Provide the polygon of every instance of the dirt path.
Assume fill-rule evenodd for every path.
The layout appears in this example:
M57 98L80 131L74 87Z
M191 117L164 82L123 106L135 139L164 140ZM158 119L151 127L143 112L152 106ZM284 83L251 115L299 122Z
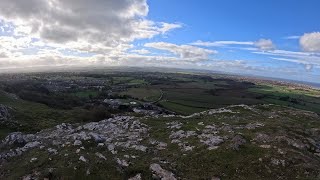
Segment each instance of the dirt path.
M150 103L155 104L162 100L164 92L161 90L160 89L161 93L161 94L158 100L152 102Z

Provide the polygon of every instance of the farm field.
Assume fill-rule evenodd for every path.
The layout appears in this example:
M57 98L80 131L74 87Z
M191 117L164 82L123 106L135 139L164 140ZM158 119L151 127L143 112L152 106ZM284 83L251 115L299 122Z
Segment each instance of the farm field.
M98 92L96 91L92 91L88 90L90 91L81 91L73 93L73 95L77 96L81 98L87 98L94 97L98 96Z
M209 109L223 107L228 105L243 104L251 105L269 103L292 107L293 107L305 110L311 110L316 112L320 112L320 93L316 90L308 90L289 87L266 84L255 84L243 81L243 82L230 79L218 78L203 76L198 76L187 74L166 74L165 81L163 76L161 79L157 78L157 83L153 83L154 79L146 77L146 81L150 80L148 85L142 84L134 88L130 88L125 91L120 93L122 95L128 95L131 97L147 102L152 102L157 100L163 91L163 96L158 103L160 106L175 112L185 114L197 112ZM186 111L180 110L185 109Z
M129 90L120 94L123 95L127 95L131 97L139 99L144 101L149 102L157 101L161 96L161 91L160 89L156 89L147 87L143 88L133 88L127 89Z

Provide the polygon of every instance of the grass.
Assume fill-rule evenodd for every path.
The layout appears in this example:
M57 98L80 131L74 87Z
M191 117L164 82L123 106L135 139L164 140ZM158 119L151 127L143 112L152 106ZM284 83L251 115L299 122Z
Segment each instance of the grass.
M14 131L35 132L47 128L54 126L63 122L69 123L73 123L78 122L79 114L84 110L77 108L70 110L59 110L51 108L43 104L32 102L27 101L20 99L16 99L11 97L3 91L0 91L0 103L5 105L14 109L13 112L14 119L18 122L19 126L14 129ZM1 130L2 132L6 132L5 130Z
M15 131L15 129L11 129L7 127L0 127L0 139L1 139L5 138L8 134Z
M170 101L161 101L158 103L167 109L175 112L176 112L180 114L187 115L206 110L205 108L199 108L187 106L180 104L175 103Z
M227 150L221 148L217 150L213 151L209 151L205 149L201 149L196 153L191 154L187 156L181 156L178 161L177 166L177 172L184 172L183 176L187 177L191 179L205 179L209 177L221 176L221 174L227 175L228 179L237 179L237 177L246 177L246 179L253 179L262 175L255 170L262 168L261 165L259 166L257 157L263 155L263 149L252 146L247 146L242 148L241 152L237 152L231 149ZM247 163L250 163L249 167Z
M285 106L292 107L300 109L313 111L319 113L320 113L320 100L318 97L320 96L320 92L316 90L306 90L304 91L300 89L291 89L288 87L282 86L268 85L264 85L262 86L257 86L259 87L249 89L250 92L253 92L265 96L260 100L262 100L268 103L272 103ZM288 99L289 100L283 100L284 97ZM296 102L292 102L293 98Z
M206 82L196 81L194 82L180 83L177 85L181 88L189 88L191 87L199 89L215 89L220 87L214 82Z
M286 112L283 107L273 106L265 110L267 114L272 109L284 114L276 119L269 119L262 114L254 115L251 111L245 110L235 118L232 114L218 114L211 116L207 116L190 119L169 118L151 119L143 120L148 126L153 127L150 131L150 137L168 143L168 149L157 153L157 155L170 163L163 167L173 170L173 173L182 178L193 179L209 179L212 177L219 177L223 179L276 179L282 176L288 179L295 179L298 177L303 177L305 172L301 168L295 164L302 160L298 158L305 158L300 154L305 152L287 152L291 155L280 155L276 149L263 149L248 141L238 152L228 148L230 140L226 140L217 150L208 151L205 146L198 145L192 152L183 152L179 153L179 148L174 144L170 144L169 134L170 130L166 128L166 123L175 121L183 123L182 130L191 130L202 129L204 126L197 125L198 122L204 122L205 125L214 124L221 126L222 122L234 125L243 125L254 122L263 122L266 126L253 130L242 129L237 131L248 140L255 138L257 132L267 132L272 135L285 133L293 138L297 133L299 136L309 136L302 133L306 128L313 128L319 126L319 122L315 119L300 115L293 115L288 108ZM286 168L279 166L275 166L270 163L270 157L278 159L286 159ZM288 145L281 143L273 145L283 149L290 148ZM194 144L200 142L188 138L188 142ZM290 164L290 157L296 157L295 161ZM317 173L314 168L309 173ZM269 169L270 171L264 170Z
M189 108L185 108L190 112L197 112L191 110L190 107L207 109L208 108L217 108L229 105L238 104L245 104L249 105L254 104L272 103L285 106L308 110L319 113L320 111L320 91L307 89L295 89L286 86L270 85L255 85L257 86L247 88L238 82L218 80L220 79L211 82L201 81L203 80L193 81L186 81L186 83L181 83L171 88L167 86L163 89L165 93L163 98L171 103L165 103L165 107L178 110L178 112L186 106ZM212 95L207 92L212 89L218 90L215 95ZM265 96L261 99L256 98L261 95ZM176 109L172 103L176 104L175 106L181 105ZM286 98L289 100L282 100Z
M159 103L166 108L175 112L183 114L188 114L202 111L208 109L224 107L229 105L238 104L257 104L261 103L260 101L255 99L230 96L214 96L207 93L203 91L198 90L190 91L185 90L185 92L178 92L174 89L166 89L164 92L164 99L168 102L162 101L164 102Z
M117 170L115 161L113 159L111 153L100 150L102 154L108 158L107 162L96 157L95 152L100 151L86 145L86 152L81 152L78 154L74 153L77 149L74 147L69 147L62 149L58 149L60 154L54 155L50 155L45 149L41 150L37 148L30 151L19 157L13 159L13 163L11 163L5 167L7 172L15 172L9 174L11 175L6 178L11 179L18 179L25 175L34 173L35 170L41 173L39 179L47 178L54 179L59 179L63 177L63 179L122 179L124 175ZM82 154L90 163L85 163L78 160ZM37 161L30 163L30 158L37 157ZM87 170L90 170L90 176L85 176ZM49 168L53 168L53 172L49 173ZM103 169L107 169L107 171L102 171ZM63 155L68 154L68 157ZM2 173L4 173L1 169Z
M147 82L145 80L141 79L133 79L131 80L126 84L131 85L138 85L147 84Z
M151 88L145 87L147 88L132 88L128 89L128 91L120 93L123 95L128 95L132 97L137 98L144 101L150 102L155 101L159 99L161 95L161 90L159 89Z
M124 77L113 77L113 83L116 84L124 84L133 86L134 85L140 85L147 84L147 82L143 79L139 79L132 77L122 76Z
M89 91L81 91L73 93L72 94L78 97L83 98L89 98L91 95L91 97L95 97L98 96L99 92L95 91L87 90Z

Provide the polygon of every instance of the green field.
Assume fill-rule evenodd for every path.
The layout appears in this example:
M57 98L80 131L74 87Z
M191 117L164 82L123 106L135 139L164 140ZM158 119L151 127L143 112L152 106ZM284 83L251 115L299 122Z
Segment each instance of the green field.
M247 91L246 85L241 83L228 80L213 80L209 82L201 80L195 81L191 81L191 78L188 82L185 78L185 83L181 82L177 84L165 85L160 85L154 86L163 90L163 97L160 103L163 107L172 111L176 112L180 114L190 114L208 109L224 107L229 105L242 104L260 104L264 102L255 98L255 93ZM214 90L214 94L212 93Z
M185 83L181 82L177 84L165 85L158 85L154 87L163 89L164 95L160 104L164 107L172 111L182 114L194 113L206 109L218 108L230 105L241 104L253 105L254 104L274 104L292 107L300 109L313 111L320 113L320 93L318 90L306 89L294 89L286 86L266 85L246 85L245 83L227 80L224 81L220 79L209 82L200 80L198 81L193 81L184 79Z
M271 103L286 106L292 107L300 109L313 111L319 113L320 113L320 92L316 90L304 90L306 91L301 90L291 89L288 87L282 86L268 85L264 85L262 86L258 86L254 88L249 89L250 92L253 92L262 95L262 99L261 100L265 101L267 103Z
M133 86L134 85L140 85L147 84L147 82L143 79L139 79L132 77L128 77L125 76L121 77L113 77L113 83L116 84L124 84Z
M258 100L231 96L229 97L215 96L202 92L204 93L193 93L195 94L186 93L171 91L165 91L165 93L164 98L172 102L175 102L180 104L184 104L188 106L194 107L209 108L214 108L235 104L256 104L260 102Z
M134 79L130 80L127 84L128 85L141 85L146 84L146 81L142 79Z
M169 110L180 114L187 115L199 112L206 110L206 108L202 108L190 106L184 105L186 104L181 104L169 101L160 101L159 104Z
M81 91L73 93L72 94L78 97L83 98L95 97L98 96L99 92L95 91L91 91L89 90L87 91Z
M135 98L145 101L150 102L157 101L161 96L161 91L162 90L153 88L149 88L145 87L147 88L131 88L126 91L121 93L121 95L127 95L132 97Z

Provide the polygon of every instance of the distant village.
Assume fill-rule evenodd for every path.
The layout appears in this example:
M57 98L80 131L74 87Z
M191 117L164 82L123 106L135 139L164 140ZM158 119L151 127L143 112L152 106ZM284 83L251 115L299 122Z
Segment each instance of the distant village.
M136 113L146 115L169 114L175 114L167 110L156 105L156 103L151 102L147 102L131 97L127 95L120 95L120 93L125 91L130 88L139 87L135 84L125 83L114 83L112 77L99 78L91 77L87 77L76 73L72 76L73 73L69 73L67 74L55 74L54 76L51 74L40 74L42 75L34 74L28 74L24 75L10 74L6 75L1 81L10 82L15 82L19 81L24 82L29 82L36 80L38 88L47 93L68 94L90 91L102 95L93 98L92 99L90 95L88 99L83 98L88 104L95 103L103 104L109 108L117 110L122 110Z

